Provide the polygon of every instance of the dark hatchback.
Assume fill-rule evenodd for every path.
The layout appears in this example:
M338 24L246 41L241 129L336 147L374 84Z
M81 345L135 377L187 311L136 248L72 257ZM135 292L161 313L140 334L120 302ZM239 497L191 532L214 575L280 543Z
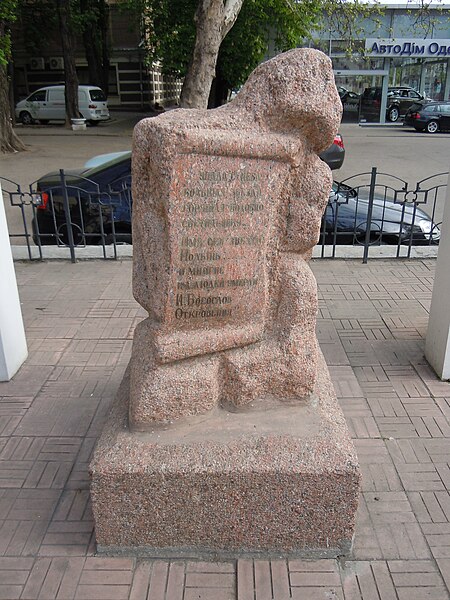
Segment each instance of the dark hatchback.
M407 113L405 117L404 124L414 127L418 131L425 131L428 133L432 133L450 131L450 102L434 102L424 106L418 105L414 105Z
M53 244L64 245L70 244L72 235L74 245L122 243L131 243L131 216L132 208L131 185L131 151L102 156L92 162L96 166L64 171L65 186L62 185L60 172L50 172L38 180L35 187L35 216L32 223L34 242L39 245L49 245ZM66 204L63 190L67 191ZM70 220L71 225L70 232L67 224Z

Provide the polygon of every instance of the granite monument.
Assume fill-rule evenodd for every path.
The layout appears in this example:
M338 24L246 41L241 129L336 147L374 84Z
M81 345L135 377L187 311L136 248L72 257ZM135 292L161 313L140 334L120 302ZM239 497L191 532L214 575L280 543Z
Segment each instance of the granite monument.
M135 329L130 365L91 464L93 502L98 549L164 556L308 555L330 556L348 551L352 541L360 478L357 459L316 338L317 288L308 261L317 239L332 180L328 166L317 155L333 141L342 111L329 58L315 50L297 48L258 66L233 102L214 110L176 110L140 122L135 130L133 152L133 292L149 315Z

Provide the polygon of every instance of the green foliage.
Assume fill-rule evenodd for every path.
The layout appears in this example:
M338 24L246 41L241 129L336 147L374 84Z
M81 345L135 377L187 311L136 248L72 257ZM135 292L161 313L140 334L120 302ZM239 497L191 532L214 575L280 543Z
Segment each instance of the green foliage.
M0 65L5 66L8 62L11 55L11 42L10 27L12 23L16 21L17 17L17 0L1 0L0 5Z
M20 0L20 6L21 20L24 32L24 41L27 52L31 55L37 55L42 53L52 37L57 36L58 26L58 20L55 0Z
M375 31L378 27L381 10L378 4L369 4L360 0L245 0L235 24L222 43L218 57L217 72L221 79L230 89L239 87L268 52L283 51L302 45L304 39L312 39L312 32L324 27L335 32L337 37L343 40L349 53L356 49L355 43L363 29L356 24L364 20L366 28L369 18ZM161 61L163 73L184 77L193 50L196 32L194 18L198 0L120 0L120 5L132 15L142 15L148 63Z
M164 72L184 77L194 46L196 32L194 22L194 17L197 5L197 0L167 0L157 1L147 0L145 4L145 10L146 38L148 50L148 58L149 62L161 60Z
M382 7L376 2L370 4L364 1L358 0L324 0L321 27L326 29L331 33L333 38L342 40L343 44L343 49L348 55L360 51L360 42L361 38L375 33L381 25L380 17L383 13Z
M317 22L320 12L321 0L306 0L300 3L293 0L245 0L236 22L222 44L218 59L218 72L230 88L241 85L267 52L270 36L274 41L276 50L282 51L297 46L299 41ZM196 31L194 21L198 0L121 0L121 6L133 15L142 11L148 62L160 61L164 73L184 77L194 47Z
M243 84L249 75L265 56L271 42L275 51L284 51L298 46L302 38L306 36L317 23L320 12L320 2L307 0L297 3L285 0L245 0L235 24L221 45L218 61L218 72L231 90Z

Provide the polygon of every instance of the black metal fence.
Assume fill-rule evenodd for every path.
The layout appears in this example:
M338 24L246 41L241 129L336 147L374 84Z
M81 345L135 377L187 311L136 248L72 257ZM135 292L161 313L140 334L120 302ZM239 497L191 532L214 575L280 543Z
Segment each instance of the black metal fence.
M131 244L131 220L132 212L131 175L127 174L114 180L114 182L95 182L79 175L74 176L60 169L58 177L44 183L40 180L32 184L25 190L18 184L5 178L0 178L4 198L8 207L11 244L21 240L27 248L29 259L43 260L43 248L49 246L68 248L72 262L76 261L76 251L82 247L93 246L102 247L102 257L117 259L117 246L121 244ZM20 217L18 222L13 216L15 207ZM107 248L112 248L113 252L107 252Z
M7 211L12 245L26 245L29 260L44 258L44 249L49 246L68 248L72 262L76 260L78 250L83 247L100 246L103 258L118 259L118 245L132 244L131 231L132 197L131 192L131 177L129 173L111 183L92 181L61 170L54 180L43 185L42 180L30 185L26 190L19 185L5 178L0 178ZM362 247L363 262L367 262L371 247L389 245L395 248L395 257L409 257L414 246L437 245L440 239L440 227L445 201L448 173L440 173L422 180L412 186L396 176L379 172L374 168L368 173L361 173L333 185L323 219L318 245L320 256L335 257L338 246L347 245Z
M448 173L439 173L424 179L411 186L405 181L394 175L380 172L374 167L370 173L361 173L334 184L322 221L319 243L323 258L327 246L333 247L329 257L335 257L337 246L344 244L363 247L363 263L367 262L370 247L386 245L395 246L395 257L410 257L412 248L416 246L435 246L439 244L441 233L440 228L446 196Z

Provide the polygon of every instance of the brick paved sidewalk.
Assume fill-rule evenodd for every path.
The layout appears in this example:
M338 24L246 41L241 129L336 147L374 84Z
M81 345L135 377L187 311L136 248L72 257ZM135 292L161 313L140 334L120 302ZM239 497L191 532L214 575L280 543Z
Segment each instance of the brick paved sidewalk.
M133 328L145 315L130 295L131 262L16 263L30 353L27 361L12 382L0 384L0 599L212 600L447 600L450 583L450 423L450 384L440 382L426 364L423 351L435 260L413 261L372 261L367 266L355 261L315 261L313 266L319 285L320 301L319 338L357 449L363 473L363 484L353 558L347 561L242 561L221 564L96 557L87 468L92 449L129 358Z

